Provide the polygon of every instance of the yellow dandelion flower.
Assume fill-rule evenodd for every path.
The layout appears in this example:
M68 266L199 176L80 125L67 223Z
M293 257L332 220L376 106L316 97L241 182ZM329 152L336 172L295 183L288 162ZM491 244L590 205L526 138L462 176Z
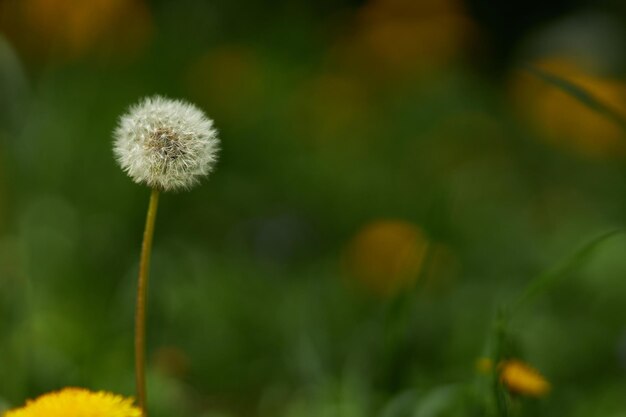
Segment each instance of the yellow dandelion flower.
M93 392L79 388L66 388L59 391L43 395L34 400L27 401L27 404L23 407L8 411L2 417L122 417L141 417L141 410L133 405L134 400L103 391Z
M504 361L499 365L500 373L500 380L511 393L532 397L541 397L547 395L551 388L550 383L537 371L526 364L518 360L513 359Z

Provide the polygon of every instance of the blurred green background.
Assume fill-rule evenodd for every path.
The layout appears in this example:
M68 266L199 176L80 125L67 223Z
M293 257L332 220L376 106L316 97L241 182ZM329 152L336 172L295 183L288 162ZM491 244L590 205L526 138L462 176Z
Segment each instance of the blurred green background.
M163 195L157 223L149 300L149 399L152 416L418 417L503 415L492 386L498 371L476 370L477 359L494 354L496 311L511 305L531 280L601 233L624 227L626 212L626 106L626 7L621 1L516 1L458 0L278 1L0 0L0 410L63 386L81 386L133 395L133 308L140 243L149 191L128 179L113 160L110 137L120 114L145 95L159 94L193 101L214 119L223 143L219 164L208 180L190 192ZM616 235L508 322L504 357L517 357L538 370L553 388L536 399L520 393L506 396L510 415L626 417L626 237ZM526 70L530 65L575 85L612 111L609 115Z

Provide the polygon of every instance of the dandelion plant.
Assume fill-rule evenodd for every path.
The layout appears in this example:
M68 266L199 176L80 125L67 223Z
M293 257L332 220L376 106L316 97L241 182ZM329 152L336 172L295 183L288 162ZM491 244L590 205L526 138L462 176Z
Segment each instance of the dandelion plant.
M147 416L145 370L146 298L149 274L149 264L159 197L161 191L174 191L190 189L211 172L216 162L219 143L213 121L194 105L181 101L156 96L147 98L130 108L128 112L122 116L114 133L114 153L120 166L136 183L146 185L151 188L151 193L148 208L140 258L135 317L135 368L137 399L144 417Z
M23 406L6 412L2 417L82 417L86 416L101 417L141 417L141 410L134 406L132 399L103 391L95 392L80 388L65 388L59 391L48 393L28 402Z

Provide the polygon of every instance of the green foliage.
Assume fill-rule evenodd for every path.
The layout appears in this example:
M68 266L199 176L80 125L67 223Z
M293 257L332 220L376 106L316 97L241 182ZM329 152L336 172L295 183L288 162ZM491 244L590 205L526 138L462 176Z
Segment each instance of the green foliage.
M574 253L555 266L531 280L522 294L513 305L510 314L514 315L516 311L530 303L535 299L553 289L559 282L578 270L596 251L604 242L611 238L624 232L621 230L615 230L603 233L585 244Z
M332 18L295 4L278 11L262 2L188 2L150 3L153 31L146 47L130 56L105 49L70 57L38 56L13 31L4 35L15 52L0 51L0 88L11 84L11 100L0 98L0 318L0 409L62 386L81 386L133 395L132 326L138 256L148 191L128 179L112 159L111 136L119 114L142 96L157 93L194 101L215 120L223 144L221 159L210 179L189 193L163 194L156 227L148 315L149 394L152 417L277 417L618 416L623 413L624 369L625 242L617 238L624 226L626 169L620 156L599 158L548 142L513 110L515 103L500 81L482 74L462 59L468 48L446 61L417 60L395 63L403 49L447 38L429 36L413 43L397 38L393 50L363 57L365 48L394 33L367 32L367 20L355 9L341 9ZM427 239L428 256L420 263L408 256L416 242L402 235L399 249L389 250L394 239L368 243L358 259L370 274L387 282L414 272L414 284L396 293L375 293L348 260L360 230L378 220L400 220L414 226ZM520 358L538 369L551 383L553 391L540 400L510 394L498 379L497 362L508 357ZM551 86L563 90L614 123L624 126L622 116L568 80L530 65L527 69ZM480 357L491 357L495 368L485 374L475 370ZM546 271L587 236L598 235L571 255Z

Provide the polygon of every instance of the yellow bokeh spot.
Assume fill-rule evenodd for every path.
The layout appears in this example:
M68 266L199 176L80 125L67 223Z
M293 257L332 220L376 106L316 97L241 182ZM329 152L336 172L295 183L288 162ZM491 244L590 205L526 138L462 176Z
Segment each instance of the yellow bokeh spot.
M222 117L231 118L239 120L257 113L251 109L259 107L264 89L264 77L260 61L255 52L247 46L233 44L211 49L198 58L190 67L186 73L186 82L189 93L200 101L209 103L212 109Z
M385 296L394 294L400 290L410 287L416 280L421 269L429 244L422 230L417 226L407 222L391 220L382 220L366 225L353 239L346 251L344 259L344 264L350 276L368 289L379 295Z
M0 4L0 23L7 31L11 39L22 49L37 59L50 58L57 60L73 59L95 50L109 55L132 54L145 44L152 31L152 22L149 10L143 0L19 0Z
M484 357L478 359L475 364L475 367L478 372L482 374L488 374L492 372L493 370L493 361L489 358Z
M156 350L153 356L154 367L165 374L176 377L182 377L186 375L190 369L189 358L187 354L182 350L173 346L163 346Z
M505 387L512 393L532 397L541 397L548 394L551 388L550 383L537 371L519 360L511 359L502 362L499 366L500 376L500 380Z
M623 128L609 117L595 110L561 89L527 72L519 72L512 78L511 85L512 96L515 104L521 114L541 136L556 145L593 158L613 157L626 155L626 137ZM626 85L621 82L596 76L587 72L579 65L563 59L551 59L536 63L535 66L549 73L565 80L582 89L616 113L626 118Z
M126 417L141 417L141 411L133 405L133 400L106 392L93 392L79 388L66 388L60 391L49 393L30 401L23 407L8 411L2 417Z
M334 51L340 61L376 76L412 76L440 69L451 64L465 53L468 47L477 37L477 27L465 12L461 1L453 0L371 0L357 14L353 33L338 42Z
M356 79L342 75L325 73L312 78L302 85L294 97L293 116L296 121L295 125L301 137L310 137L322 145L321 150L336 149L326 147L329 141L339 142L353 146L353 140L361 138L372 129L371 121L374 117L371 102L371 98L368 94L367 88Z

